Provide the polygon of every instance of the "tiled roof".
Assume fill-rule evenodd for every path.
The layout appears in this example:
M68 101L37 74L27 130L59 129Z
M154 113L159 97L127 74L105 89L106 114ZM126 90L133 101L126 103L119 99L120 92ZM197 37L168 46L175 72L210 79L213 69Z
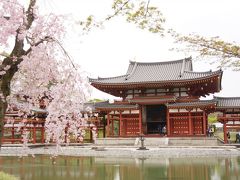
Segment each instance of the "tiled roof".
M112 104L108 102L110 101L102 101L104 102L88 103L84 103L84 110L85 108L86 112L89 107L93 112L98 110L101 109L137 109L138 107L138 105L126 104Z
M216 102L212 100L201 100L199 101L191 102L175 103L167 104L167 106L171 108L176 107L202 107L212 105L214 104L215 106Z
M217 108L240 108L240 97L216 97L215 95L214 100L217 101Z
M127 72L125 75L107 78L89 79L90 82L100 84L131 84L138 83L153 82L176 81L199 79L210 76L220 74L223 72L220 70L212 72L213 71L203 72L193 72L192 65L192 59L190 58L186 58L181 60L162 62L153 62L149 63L135 62L130 62Z
M138 105L124 104L113 104L107 103L104 103L100 104L96 104L95 107L97 109L112 109L110 110L115 109L138 109Z
M151 98L147 99L149 98L141 98L131 99L127 101L130 103L136 103L140 104L145 103L143 104L159 103L159 104L163 103L172 102L176 101L176 97L171 97L173 98L155 98L149 99Z

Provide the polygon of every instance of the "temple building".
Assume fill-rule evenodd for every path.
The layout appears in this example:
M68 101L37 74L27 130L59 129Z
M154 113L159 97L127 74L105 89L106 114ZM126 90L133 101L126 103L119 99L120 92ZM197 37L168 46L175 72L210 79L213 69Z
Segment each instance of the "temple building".
M122 98L122 100L111 103L104 102L96 104L96 109L102 113L105 113L107 118L107 137L130 137L139 136L140 133L150 137L161 136L175 137L179 136L183 137L192 136L206 136L208 123L207 117L210 112L215 112L217 108L226 115L227 109L240 108L236 107L224 106L222 110L221 108L225 101L216 97L212 100L200 100L200 97L204 97L221 91L221 83L223 72L222 70L202 72L193 72L192 57L179 60L163 62L136 62L130 61L128 69L125 75L106 78L89 79L91 85L100 90L109 94ZM227 120L221 120L226 123ZM232 110L235 112L238 110Z

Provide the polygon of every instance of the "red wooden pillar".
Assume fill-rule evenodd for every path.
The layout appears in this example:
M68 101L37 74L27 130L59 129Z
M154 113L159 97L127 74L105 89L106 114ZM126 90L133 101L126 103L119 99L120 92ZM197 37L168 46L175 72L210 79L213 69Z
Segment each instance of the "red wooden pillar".
M188 110L188 114L189 126L189 135L193 135L193 122L191 116L191 110Z
M111 130L111 136L114 136L114 119L112 117L111 122L111 127L112 125ZM115 112L114 110L114 114L115 116Z
M206 113L204 109L203 112L203 133L206 137L206 130L207 124L206 121L207 123Z
M142 106L140 106L139 109L139 134L142 134Z
M223 128L224 142L225 144L228 143L227 130L226 122L227 124L227 122L225 118L226 118L226 115L224 111L223 114Z
M124 123L124 127L123 125L124 129L124 133L126 133L123 135L127 136L128 135L127 128L128 120L125 120Z
M109 123L110 119L110 114L109 113L111 112L108 112L107 115L107 137L109 137L110 129L110 121Z
M167 107L167 136L171 136L171 127L169 115L169 110Z
M44 139L44 124L42 124L41 131L41 141L43 144L45 140Z
M224 140L225 145L228 141L227 138L227 128L225 119L224 118L223 124L223 128Z
M36 142L36 126L34 122L33 127L33 144L37 143Z
M119 136L123 135L122 134L122 111L120 111L119 120Z
M14 124L13 124L11 132L12 133L12 137L11 140L12 138L11 142L13 145L14 141ZM3 135L2 136L3 138Z

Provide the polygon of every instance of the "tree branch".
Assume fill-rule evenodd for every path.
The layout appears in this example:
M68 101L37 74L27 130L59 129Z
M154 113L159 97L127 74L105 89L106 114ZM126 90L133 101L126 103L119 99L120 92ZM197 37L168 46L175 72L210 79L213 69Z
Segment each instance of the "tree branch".
M46 36L42 39L41 39L30 47L24 54L24 55L28 55L32 50L32 47L36 47L44 42L50 42L50 40L54 41L54 39L53 38L49 36Z
M48 36L46 36L46 37L40 40L36 43L25 52L25 55L27 55L32 51L32 47L34 46L35 47L39 45L44 42L48 42L53 41L57 43L62 50L63 52L70 61L74 69L77 69L74 64L72 60L67 52L60 42L58 40Z
M149 3L150 5L150 0L148 0L146 8L145 18L146 17L148 13Z
M220 49L210 45L204 44L198 43L200 44L191 43L197 46L198 45L201 47L208 48L208 49L216 51L220 53L229 55L229 57L235 57L240 58L240 55L236 54L229 50L225 51L222 49Z
M27 12L26 11L27 19L26 29L29 29L31 26L34 20L34 14L33 10L36 3L36 0L30 0L30 1Z
M123 9L130 1L131 0L127 0L127 1L123 3L121 7L116 11L115 12L113 15L108 16L105 20L109 20L115 16L118 15L119 12L123 10Z

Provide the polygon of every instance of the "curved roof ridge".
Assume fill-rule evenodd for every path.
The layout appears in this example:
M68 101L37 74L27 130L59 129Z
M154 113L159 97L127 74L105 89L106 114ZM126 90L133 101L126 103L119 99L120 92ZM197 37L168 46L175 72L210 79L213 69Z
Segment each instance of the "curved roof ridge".
M236 99L240 99L240 95L239 97L225 97L213 96L214 99L234 99L232 98Z
M163 64L178 63L182 63L182 61L192 61L192 57L191 56L189 57L177 60L164 61L152 62L141 62L137 61L139 62L133 61L129 61L131 65L135 64L136 63L139 65L144 64L142 65L149 64Z
M182 62L182 65L179 76L180 78L182 76L185 70L186 59L185 61L185 58Z
M208 71L199 71L201 72L193 71L189 71L185 70L184 72L189 73L199 74L204 73L215 73L220 72L223 70L219 69L215 71L210 70Z
M131 71L130 74L126 75L125 80L128 80L134 73L137 67L137 64L139 63L135 62L134 66Z
M125 74L125 75L116 76L112 77L108 77L104 78L100 77L96 78L90 78L88 79L95 80L103 80L114 79L118 78L125 77L129 74Z

